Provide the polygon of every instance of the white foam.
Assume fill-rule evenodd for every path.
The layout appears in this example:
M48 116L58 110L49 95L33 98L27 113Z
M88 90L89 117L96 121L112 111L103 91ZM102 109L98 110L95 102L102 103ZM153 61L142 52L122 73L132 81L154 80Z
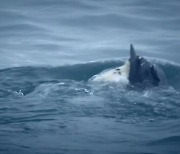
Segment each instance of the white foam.
M164 65L171 65L178 66L179 68L180 64L179 63L173 62L166 59L157 58L151 57L144 57L147 59L151 62L154 63Z

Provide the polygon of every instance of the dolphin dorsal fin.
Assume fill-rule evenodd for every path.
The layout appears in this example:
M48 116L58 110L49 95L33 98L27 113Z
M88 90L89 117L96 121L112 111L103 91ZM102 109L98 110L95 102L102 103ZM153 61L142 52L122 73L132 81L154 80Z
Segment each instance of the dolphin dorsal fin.
M130 58L134 58L136 55L136 54L135 50L132 44L130 44Z

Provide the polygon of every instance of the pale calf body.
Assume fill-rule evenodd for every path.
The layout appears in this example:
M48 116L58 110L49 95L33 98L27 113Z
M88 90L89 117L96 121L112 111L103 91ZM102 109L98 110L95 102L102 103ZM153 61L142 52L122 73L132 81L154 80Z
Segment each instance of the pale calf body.
M117 82L123 84L129 84L129 79L128 79L129 77L130 65L129 61L125 61L127 62L123 65L119 67L113 69L107 70L104 71L97 75L93 76L90 80L90 81L97 82Z

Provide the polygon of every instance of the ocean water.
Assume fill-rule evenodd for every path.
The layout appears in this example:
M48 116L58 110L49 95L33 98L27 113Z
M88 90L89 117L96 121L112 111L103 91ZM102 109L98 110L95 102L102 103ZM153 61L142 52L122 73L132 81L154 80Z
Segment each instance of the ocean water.
M180 43L180 4L179 0L161 0L155 1L149 0L55 0L0 0L0 101L0 154L20 154L24 153L31 154L104 154L180 154L180 100ZM159 66L164 72L167 78L168 85L141 90L137 89L129 89L118 84L98 84L88 82L89 78L104 70L122 65L129 56L129 43L133 43L138 54L144 56L151 62Z

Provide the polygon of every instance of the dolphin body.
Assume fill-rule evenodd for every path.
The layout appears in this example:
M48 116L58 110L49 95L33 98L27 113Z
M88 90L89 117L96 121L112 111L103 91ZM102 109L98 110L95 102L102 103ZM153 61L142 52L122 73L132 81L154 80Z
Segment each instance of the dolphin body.
M107 70L104 71L97 75L95 75L89 79L89 81L98 82L113 82L118 83L122 85L129 85L135 87L142 88L151 87L168 84L164 73L158 66L154 65L149 62L144 58L136 54L135 50L132 44L130 46L130 57L125 63L125 64L119 67L113 69Z
M89 79L90 82L94 82L109 83L117 83L123 85L128 85L129 83L129 79L128 79L129 77L130 65L129 61L126 61L125 64L119 67L112 69L108 69L96 75L95 75Z
M149 62L144 58L140 56L136 55L135 49L134 48L132 44L130 46L130 56L129 60L130 64L129 79L130 84L136 86L141 85L139 86L147 87L163 85L167 84L167 81L164 73L162 69L161 69L157 66L152 64Z

